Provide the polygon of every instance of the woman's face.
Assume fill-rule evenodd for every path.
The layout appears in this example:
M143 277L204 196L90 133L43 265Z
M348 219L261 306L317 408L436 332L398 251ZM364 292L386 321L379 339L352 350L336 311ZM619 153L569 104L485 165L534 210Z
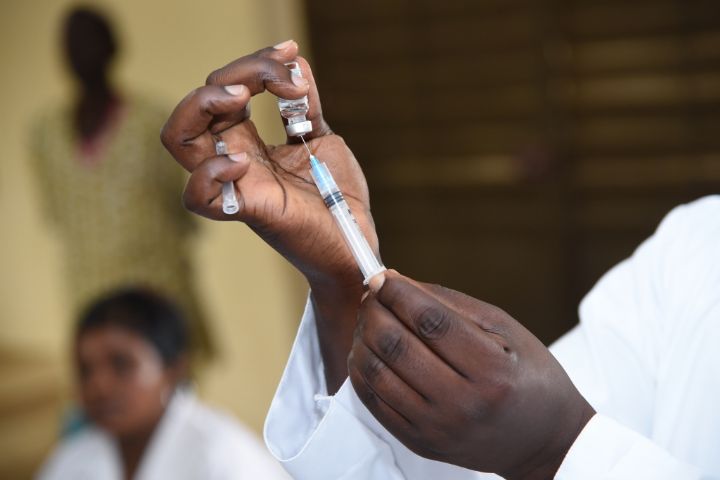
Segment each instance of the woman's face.
M79 387L82 404L87 415L93 422L115 436L122 437L145 433L156 425L163 413L175 385L175 376L171 369L165 367L161 357L151 344L135 333L119 326L108 325L93 328L84 332L78 337L76 348Z

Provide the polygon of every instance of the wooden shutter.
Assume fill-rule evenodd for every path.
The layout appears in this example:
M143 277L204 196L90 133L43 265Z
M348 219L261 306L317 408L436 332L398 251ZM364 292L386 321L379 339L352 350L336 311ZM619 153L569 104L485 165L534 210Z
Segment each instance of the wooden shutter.
M720 170L720 3L716 0L587 0L583 1L457 0L429 1L375 0L356 2L306 0L314 62L328 121L352 148L366 171L385 264L419 279L444 284L503 307L548 343L576 322L577 302L604 271L632 252L673 205L719 190Z

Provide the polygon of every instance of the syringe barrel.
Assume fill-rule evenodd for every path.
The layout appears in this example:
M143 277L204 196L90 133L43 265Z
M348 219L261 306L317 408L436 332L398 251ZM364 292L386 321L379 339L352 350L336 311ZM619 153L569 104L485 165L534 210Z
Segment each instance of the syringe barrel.
M313 155L311 161L311 173L326 205L332 214L344 237L362 273L365 285L375 275L387 269L378 260L358 225L347 203L329 171L324 163L320 163Z

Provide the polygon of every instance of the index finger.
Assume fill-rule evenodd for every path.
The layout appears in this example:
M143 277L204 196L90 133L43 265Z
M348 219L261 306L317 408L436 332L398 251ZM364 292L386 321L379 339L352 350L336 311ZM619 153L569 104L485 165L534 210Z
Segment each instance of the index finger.
M251 98L247 87L239 85L225 87L217 86L203 86L192 91L177 105L162 129L160 137L163 144L174 157L186 170L191 171L203 160L214 153L214 143L208 129L214 118L221 115L244 110Z
M206 86L196 89L180 102L171 115L161 133L162 142L181 164L190 171L203 159L211 155L214 150L210 132L217 134L234 125L242 123L248 116L248 104L250 97L262 92L266 89L279 96L286 98L298 98L307 94L309 89L307 80L299 84L293 83L292 75L282 62L289 59L297 53L296 43L295 48L277 49L270 47L241 58L210 74Z
M492 357L492 353L503 349L498 344L472 322L463 318L459 313L413 282L399 274L388 272L385 282L376 296L377 300L385 306L437 355L461 375L470 379L480 363L484 363Z
M323 116L319 94L313 73L307 61L302 57L297 55L299 48L296 42L291 40L275 46L262 49L248 56L240 58L213 72L207 77L207 84L222 85L243 84L249 87L253 95L262 92L266 89L280 98L295 99L307 95L309 108L306 117L313 124L313 130L304 137L310 139L330 134L332 133ZM291 61L297 62L302 70L303 78L307 83L307 88L287 89L288 85L298 87L293 81L293 77L284 65ZM258 77L251 74L257 64L265 62L267 67L265 76ZM298 142L297 138L289 137L288 142Z

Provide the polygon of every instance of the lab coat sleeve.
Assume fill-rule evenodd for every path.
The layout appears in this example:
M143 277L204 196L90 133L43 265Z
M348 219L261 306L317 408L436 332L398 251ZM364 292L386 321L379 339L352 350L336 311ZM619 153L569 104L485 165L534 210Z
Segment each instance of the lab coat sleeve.
M711 478L702 475L697 469L678 460L646 438L606 416L597 414L591 419L572 446L556 475L556 480L678 480L702 480Z
M409 451L378 423L361 402L347 379L334 396L327 395L312 306L308 303L289 360L266 419L264 434L268 448L294 479L302 480L363 480L372 479L395 480L405 479L422 480L427 479L462 480L499 478L493 475L481 474L451 465L422 458Z

